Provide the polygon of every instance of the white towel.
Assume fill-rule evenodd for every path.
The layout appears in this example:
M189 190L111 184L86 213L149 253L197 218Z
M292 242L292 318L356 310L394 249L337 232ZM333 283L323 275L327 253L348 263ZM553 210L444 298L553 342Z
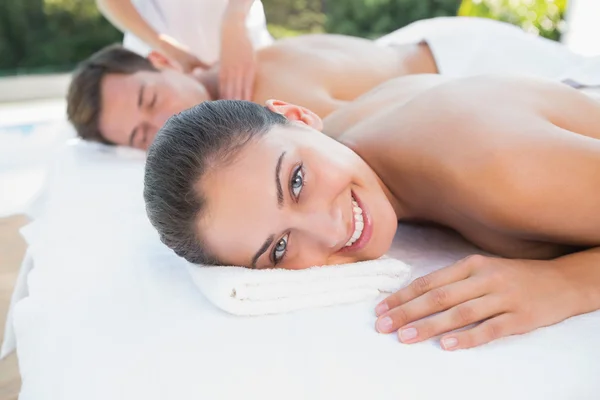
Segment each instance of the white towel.
M310 268L302 270L288 270L280 269L258 270L229 266L225 267L188 265L188 269L195 283L210 302L227 312L238 315L257 315L282 313L310 307L320 307L361 301L378 296L381 292L390 293L396 291L405 285L410 277L410 267L397 259L385 257L380 259L349 264Z

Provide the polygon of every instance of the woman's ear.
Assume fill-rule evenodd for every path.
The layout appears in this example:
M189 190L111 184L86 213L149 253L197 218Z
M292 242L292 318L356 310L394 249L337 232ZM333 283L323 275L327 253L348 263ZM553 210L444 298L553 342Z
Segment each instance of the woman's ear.
M147 58L151 63L154 67L160 71L168 69L181 70L177 65L164 55L156 50L152 50L148 55Z
M289 120L303 123L319 131L323 130L323 123L321 119L318 115L306 108L278 100L271 99L266 102L266 107L273 112L281 114Z

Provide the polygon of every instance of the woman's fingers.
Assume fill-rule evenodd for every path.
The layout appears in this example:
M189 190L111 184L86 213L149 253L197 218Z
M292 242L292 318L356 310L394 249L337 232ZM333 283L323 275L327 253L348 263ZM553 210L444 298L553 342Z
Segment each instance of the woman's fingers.
M376 308L376 314L379 316L396 307L425 294L436 288L465 279L470 275L472 265L479 262L479 258L484 256L470 256L454 264L436 271L427 275L415 279L411 284L388 297L380 303Z
M244 73L242 69L238 67L235 72L235 76L234 81L235 82L234 97L231 99L238 100L243 100L244 84Z
M437 315L411 323L400 328L398 332L399 340L405 343L414 343L473 324L500 314L506 311L503 307L503 303L498 296L491 295L487 295L461 303Z
M573 313L561 309L562 297L556 300L558 294L565 292L564 276L555 269L557 264L531 260L512 260L481 256L475 256L463 260L451 266L418 279L406 288L389 297L379 305L376 312L380 315L377 322L377 330L386 333L398 330L399 339L406 343L413 343L482 321L480 325L462 331L445 334L442 338L442 348L449 350L469 348L482 345L504 336L529 332L533 329L560 321Z
M255 73L254 69L255 68L251 67L245 70L245 76L243 84L243 89L242 98L243 100L252 101L254 85Z
M222 68L219 74L219 97L222 99L230 99L231 97L231 87L230 82L229 71L223 67Z
M238 68L231 68L226 71L222 71L220 81L221 98L233 100L233 99L250 101L252 98L254 83L254 72Z
M441 338L441 345L444 350L454 350L471 348L485 344L502 337L527 332L519 324L517 317L513 314L509 313L505 313L489 319L470 329L446 335Z
M236 98L237 88L237 75L235 70L230 68L222 72L222 98L227 100L231 100Z
M454 278L462 280L433 288L422 295L399 305L393 308L379 317L376 324L378 332L385 333L390 333L410 323L448 309L470 300L479 298L487 293L485 281L481 278L473 277L465 279L461 279L462 275L450 273L447 277L443 277L439 282L444 281Z

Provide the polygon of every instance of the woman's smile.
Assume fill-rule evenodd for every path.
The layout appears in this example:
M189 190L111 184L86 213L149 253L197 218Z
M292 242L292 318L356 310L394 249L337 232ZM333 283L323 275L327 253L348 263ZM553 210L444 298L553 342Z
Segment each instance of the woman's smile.
M397 218L374 173L358 155L343 145L317 131L302 126L289 126L273 129L263 137L245 146L232 162L211 172L201 184L207 196L207 215L200 219L199 228L207 246L217 257L231 265L244 265L253 268L271 268L300 269L318 265L338 264L378 258L387 251L395 233Z
M344 245L338 252L348 254L362 250L368 243L372 234L372 221L363 202L362 203L353 190L351 193L351 228L349 232L348 239Z

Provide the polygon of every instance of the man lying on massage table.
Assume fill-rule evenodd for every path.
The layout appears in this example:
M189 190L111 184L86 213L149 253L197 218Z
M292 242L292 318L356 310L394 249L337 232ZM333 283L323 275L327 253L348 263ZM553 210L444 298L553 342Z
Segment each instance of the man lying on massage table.
M440 73L451 76L473 75L490 72L517 72L549 77L560 72L578 58L558 43L529 35L514 26L490 20L471 18L444 18L418 22L382 38L379 43L359 38L336 35L310 35L284 40L257 52L257 73L253 101L262 104L270 98L277 98L307 107L323 117L383 82L402 75L421 73ZM218 86L218 66L190 77L174 69L166 58L155 52L146 59L119 47L110 47L99 52L83 62L74 75L68 95L68 116L82 138L107 143L146 149L168 117L203 101L220 98Z
M522 333L600 308L600 104L565 84L531 78L488 76L456 79L424 74L389 81L322 120L308 109L280 101L268 101L266 108L250 102L232 101L204 102L171 118L159 132L147 156L144 193L148 215L165 244L192 263L295 269L379 258L389 249L399 222L417 222L451 227L477 246L498 256L473 256L417 280L377 305L377 329L383 333L398 331L401 342L414 343L442 334L442 348L449 350L468 348L508 335ZM453 331L477 322L482 324L460 332Z

